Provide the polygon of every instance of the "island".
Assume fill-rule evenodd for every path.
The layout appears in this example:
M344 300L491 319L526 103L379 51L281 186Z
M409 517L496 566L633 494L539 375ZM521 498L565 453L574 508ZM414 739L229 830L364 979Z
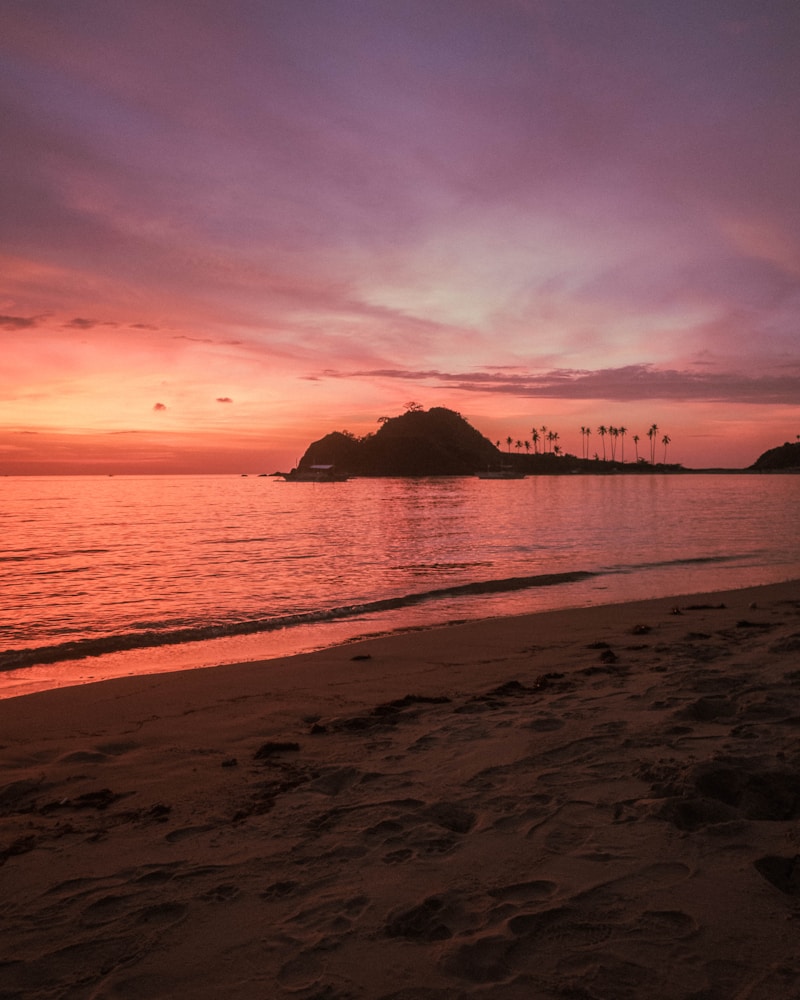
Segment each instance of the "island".
M659 462L651 443L649 460L636 453L635 459L626 461L616 455L613 438L611 456L606 458L604 438L602 458L597 455L582 457L563 452L552 440L555 435L542 436L541 451L534 434L534 452L530 453L530 442L514 442L509 438L504 444L490 441L457 412L444 407L423 408L417 404L409 404L404 413L394 417L380 417L378 430L359 437L347 431L332 432L310 444L296 467L289 472L275 472L274 476L297 482L341 481L351 477L481 476L485 478L521 478L528 475L625 474L716 472L783 472L800 470L800 444L786 444L765 453L748 469L691 470L676 463ZM669 438L663 440L665 456ZM609 427L610 435L617 430Z

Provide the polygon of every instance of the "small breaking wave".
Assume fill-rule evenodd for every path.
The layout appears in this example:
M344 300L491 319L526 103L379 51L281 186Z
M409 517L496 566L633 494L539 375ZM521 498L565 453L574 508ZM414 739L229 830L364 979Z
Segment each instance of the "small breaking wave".
M635 573L651 570L709 565L742 564L754 557L752 553L730 554L721 554L652 561L606 567L605 572L620 573Z
M259 619L162 629L157 628L75 640L33 648L0 651L0 671L5 671L126 651L268 632L303 625L340 620L372 613L395 610L426 602L448 598L517 591L532 588L580 582L599 574L586 571L574 571L479 581L336 607Z

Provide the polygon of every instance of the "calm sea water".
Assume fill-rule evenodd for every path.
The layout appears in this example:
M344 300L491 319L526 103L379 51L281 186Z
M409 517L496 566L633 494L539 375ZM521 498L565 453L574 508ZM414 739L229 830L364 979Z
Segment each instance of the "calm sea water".
M796 523L800 477L737 475L654 476L538 477L506 482L466 478L354 480L336 484L292 484L261 477L116 477L2 478L0 486L0 696L122 674L194 667L319 648L359 635L466 619L775 582L798 576L800 539Z

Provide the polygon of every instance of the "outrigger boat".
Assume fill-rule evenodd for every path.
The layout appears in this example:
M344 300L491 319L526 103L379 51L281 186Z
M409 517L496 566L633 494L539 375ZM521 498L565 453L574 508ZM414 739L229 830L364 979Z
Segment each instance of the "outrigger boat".
M343 482L349 479L348 474L337 472L333 465L312 465L305 468L296 468L288 472L277 472L273 474L287 482L318 482L322 483L333 482Z
M510 466L501 466L500 468L492 469L487 469L486 471L477 473L478 478L482 479L503 480L514 480L526 478L526 473L522 472L516 471Z

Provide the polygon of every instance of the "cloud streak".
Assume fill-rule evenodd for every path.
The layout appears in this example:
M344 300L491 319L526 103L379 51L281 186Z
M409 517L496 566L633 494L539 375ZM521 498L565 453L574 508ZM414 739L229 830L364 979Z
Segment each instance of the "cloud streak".
M2 315L0 318L0 327L12 330L20 330L34 328L38 325L38 320L35 318Z
M631 365L591 372L565 369L551 371L537 375L509 372L479 372L457 373L429 370L380 369L345 372L327 369L321 377L337 379L395 380L418 383L432 388L455 389L461 392L490 393L526 398L573 400L604 400L626 402L655 399L673 401L795 404L800 397L800 366L795 365L785 374L750 376L746 374L658 369L651 365Z

